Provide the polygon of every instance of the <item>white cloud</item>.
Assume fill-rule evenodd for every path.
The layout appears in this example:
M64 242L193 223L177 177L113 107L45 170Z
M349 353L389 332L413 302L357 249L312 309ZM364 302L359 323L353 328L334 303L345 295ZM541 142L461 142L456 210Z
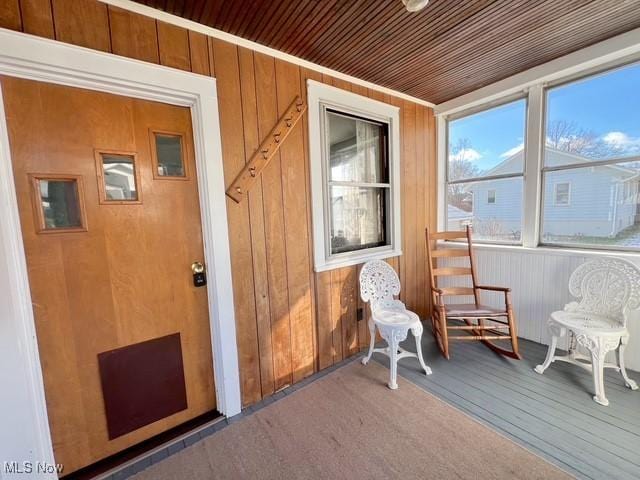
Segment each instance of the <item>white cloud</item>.
M640 138L633 138L623 132L617 131L610 131L601 138L608 146L622 153L640 153Z
M479 160L482 156L479 152L472 148L468 148L466 149L462 149L455 153L450 155L450 161L466 160L467 161L475 161Z
M524 143L520 143L520 144L506 151L501 154L500 155L501 158L506 158L511 156L517 153L523 149L524 147Z
M612 131L603 136L603 140L607 143L613 145L624 145L629 143L630 139L625 133L617 131Z

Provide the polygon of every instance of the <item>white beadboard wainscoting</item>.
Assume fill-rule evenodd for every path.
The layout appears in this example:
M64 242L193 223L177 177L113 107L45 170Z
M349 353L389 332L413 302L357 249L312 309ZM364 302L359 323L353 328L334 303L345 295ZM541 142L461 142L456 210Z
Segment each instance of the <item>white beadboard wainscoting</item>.
M551 312L562 309L565 304L574 300L568 290L569 277L578 265L596 256L615 256L629 260L640 267L640 255L579 251L573 251L549 248L529 248L483 245L474 245L476 260L476 270L479 284L503 286L512 288L512 300L516 315L518 336L544 344L548 344L547 320ZM631 336L629 344L625 352L626 367L640 372L640 311L633 311L630 316L628 326ZM503 295L483 291L482 303L499 306L503 304ZM440 286L454 285L463 286L460 276L441 280ZM452 266L457 265L464 266L466 259L452 258L447 263ZM566 348L566 344L559 344L559 348Z

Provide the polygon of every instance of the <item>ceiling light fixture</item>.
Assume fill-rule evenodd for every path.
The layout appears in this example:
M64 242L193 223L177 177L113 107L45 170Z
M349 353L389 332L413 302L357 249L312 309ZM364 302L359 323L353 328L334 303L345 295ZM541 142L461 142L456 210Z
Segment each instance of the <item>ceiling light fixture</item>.
M404 4L407 11L412 12L416 12L421 10L426 7L429 2L429 0L402 0L403 4Z

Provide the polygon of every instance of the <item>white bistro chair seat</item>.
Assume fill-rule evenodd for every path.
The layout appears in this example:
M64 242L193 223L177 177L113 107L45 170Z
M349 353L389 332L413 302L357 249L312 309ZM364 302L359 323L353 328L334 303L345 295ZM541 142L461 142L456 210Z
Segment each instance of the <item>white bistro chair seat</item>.
M549 316L551 321L574 332L576 336L580 333L595 335L620 335L628 330L622 326L616 320L602 315L590 314L579 312L563 311L555 311Z
M406 309L404 303L392 297L400 293L400 284L396 273L390 265L383 261L376 260L365 263L360 274L360 290L363 301L370 303L371 317L368 323L370 334L370 347L367 355L361 362L366 365L374 352L382 353L390 357L390 380L388 384L390 389L397 389L397 360L408 357L417 358L421 367L427 375L432 373L430 368L425 365L422 354L421 341L423 327L417 314ZM414 336L416 343L417 355L400 347L399 343L406 339L410 330ZM387 348L375 348L376 328L387 343Z
M403 307L398 309L386 308L381 308L375 312L375 322L382 328L389 328L402 327L411 329L416 327L421 324L419 317L414 312L407 310Z
M626 326L628 310L640 308L640 270L633 264L624 260L615 258L601 258L584 263L573 272L569 284L570 293L582 301L567 304L563 310L551 313L548 323L551 340L545 361L540 365L536 366L535 371L541 375L555 360L573 364L592 372L595 392L594 401L606 407L609 403L604 392L604 368L612 368L620 372L627 387L633 390L638 389L638 385L628 377L624 362L624 351L629 339L629 333ZM558 339L569 334L568 355L555 356ZM608 363L604 359L609 351L616 351L617 363ZM578 345L590 353L586 356L578 350Z

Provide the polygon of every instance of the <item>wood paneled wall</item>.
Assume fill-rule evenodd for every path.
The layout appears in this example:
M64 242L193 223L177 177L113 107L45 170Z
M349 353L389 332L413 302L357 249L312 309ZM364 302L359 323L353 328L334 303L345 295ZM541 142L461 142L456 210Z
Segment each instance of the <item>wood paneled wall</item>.
M426 290L424 229L428 225L435 227L436 197L435 123L432 109L312 71L266 55L92 0L2 0L0 7L0 26L149 62L217 77L225 182L231 183L287 106L297 94L306 99L306 79L312 79L398 106L401 110L403 256L388 260L400 274L403 290L400 297L423 318L428 314L429 300ZM308 126L306 116L292 133L249 194L248 200L239 204L227 199L243 404L249 405L280 389L353 354L368 344L367 309L359 322L357 312L363 306L358 293L359 267L354 266L316 274L313 270L309 168Z

